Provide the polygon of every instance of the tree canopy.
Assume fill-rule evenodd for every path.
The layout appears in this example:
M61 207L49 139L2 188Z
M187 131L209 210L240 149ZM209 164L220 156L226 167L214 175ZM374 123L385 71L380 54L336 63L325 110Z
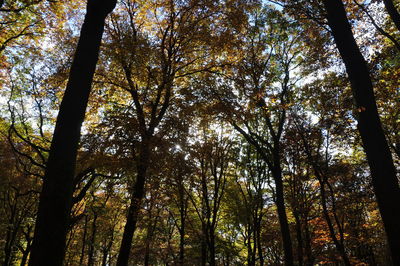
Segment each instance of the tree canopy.
M398 265L400 261L400 190L399 184L400 162L400 1L323 0L319 1L287 0L266 1L256 0L84 0L64 1L42 0L0 1L0 258L3 265L272 265Z

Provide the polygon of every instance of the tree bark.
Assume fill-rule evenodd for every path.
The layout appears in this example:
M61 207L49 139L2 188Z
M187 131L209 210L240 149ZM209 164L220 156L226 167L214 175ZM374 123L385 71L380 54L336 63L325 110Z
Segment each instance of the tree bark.
M264 257L262 248L261 237L261 217L257 217L256 228L255 226L255 231L257 242L258 255L259 259L259 264L260 266L264 266Z
M345 64L347 72L351 85L358 112L358 127L371 172L372 182L387 236L393 264L400 265L400 226L399 222L400 216L400 190L391 153L383 131L380 119L378 113L372 83L367 65L354 38L346 13L343 3L339 0L324 0L324 5L326 9L329 27L330 27L338 49Z
M179 265L184 265L185 253L185 239L186 225L187 207L187 203L185 202L184 195L185 191L183 185L180 181L179 186L179 199L180 225L179 232L180 236L179 247Z
M301 222L298 211L294 209L293 214L295 219L296 225L295 223L296 229L297 248L298 265L300 266L303 266L303 244L302 235Z
M98 218L97 213L94 213L94 215L92 225L92 230L91 235L89 248L88 255L88 266L92 266L95 264L94 253L95 249L95 245L97 230L97 224L96 226L97 218Z
M215 233L213 229L209 228L209 263L210 266L215 266L216 264L216 258L215 241Z
M289 226L287 217L286 213L286 209L284 199L284 192L282 176L282 171L280 166L280 162L277 162L272 172L274 179L275 183L276 197L276 203L278 215L278 218L280 226L282 238L284 252L285 258L285 265L288 266L294 265L293 260L292 245Z
M399 32L400 30L400 15L395 6L392 0L383 0L385 7L390 17L394 23Z
M123 238L121 244L117 261L117 266L127 266L129 261L129 256L132 244L133 235L135 231L138 218L138 214L141 207L142 202L145 192L145 183L147 171L148 166L149 162L150 149L149 144L150 139L144 138L141 144L139 158L137 166L137 177L133 189L130 205L128 211L127 220L124 229Z
M62 265L65 254L65 244L72 203L74 173L81 126L84 119L94 73L96 67L102 35L104 30L105 18L112 11L116 4L116 0L89 0L87 4L87 11L71 68L68 82L57 119L44 178L42 191L40 197L33 244L29 264L31 266L37 266L50 265L55 266Z

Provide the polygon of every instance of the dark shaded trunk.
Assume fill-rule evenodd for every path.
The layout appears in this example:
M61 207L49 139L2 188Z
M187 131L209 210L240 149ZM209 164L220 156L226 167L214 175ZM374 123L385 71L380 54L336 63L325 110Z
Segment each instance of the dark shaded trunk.
M82 246L80 258L79 265L83 265L84 258L85 254L86 241L87 231L88 221L88 217L86 214L85 218L84 229L82 240Z
M17 203L15 202L14 204L10 205L11 210L10 217L8 221L8 225L6 231L6 237L4 247L4 257L3 266L9 266L11 263L13 259L13 247L15 244L16 237L18 229L20 222L17 222Z
M296 231L297 247L297 251L298 265L301 266L303 265L303 243L301 226L301 222L298 211L293 211L294 219L295 217L296 227Z
M205 235L202 236L203 238L201 242L201 265L204 266L206 265L207 261L207 245L205 239ZM203 228L203 233L205 232Z
M277 205L278 218L280 226L282 238L284 252L285 258L285 265L288 266L294 265L293 260L292 245L289 226L287 217L286 213L286 209L284 199L284 190L282 176L282 172L279 160L275 159L279 162L275 162L275 166L272 170L272 174L275 182L276 198L276 207Z
M30 253L30 252L29 248L27 251L26 249L23 253L22 251L22 256L20 264L20 266L25 266L27 262L29 253Z
M183 200L181 200L180 210L180 214L181 224L179 231L180 236L179 249L179 265L184 265L185 241L185 228L186 215L185 211L187 209L185 208Z
M256 247L257 241L255 233L255 228L253 224L252 228L249 228L249 239L248 243L249 257L250 257L249 262L249 266L251 265L255 265L256 263ZM253 240L253 248L252 246L251 237Z
M311 242L311 238L307 220L305 219L303 223L304 224L305 240L305 254L306 256L305 265L310 266L312 266L314 261L314 259L312 253Z
M13 249L15 241L17 231L13 228L11 228L7 230L5 245L4 250L4 259L3 266L8 266L12 264L13 256ZM12 227L15 225L11 224Z
M399 224L400 214L400 190L391 153L383 131L380 119L378 113L372 85L367 65L354 38L346 13L343 3L339 0L325 0L324 3L327 13L327 19L337 46L346 67L347 72L351 85L358 112L358 127L371 172L373 186L384 225L388 240L393 264L400 265L400 228Z
M213 230L210 230L209 241L209 265L211 266L215 266L216 264L216 259L215 240L215 234Z
M58 114L43 182L43 187L40 196L36 225L29 265L34 266L50 265L55 266L62 265L65 254L65 245L72 203L73 183L78 145L80 138L80 130L84 118L98 57L101 40L104 29L105 17L115 8L116 0L88 0L87 11L71 68L68 82Z
M330 236L333 242L345 265L350 265L350 262L344 246L344 234L338 217L336 213L336 207L334 193L333 189L329 182L328 178L326 176L322 171L319 165L315 160L312 155L311 149L304 135L301 135L305 150L305 154L307 155L307 159L309 163L312 167L315 175L318 181L320 188L320 200L322 207L324 217L327 224ZM340 236L340 242L336 236L334 224L331 218L330 212L327 205L327 192L324 186L327 186L330 192L331 203L332 207L332 211Z
M247 262L249 266L254 266L255 264L255 258L254 253L252 249L252 245L250 233L249 232L249 237L248 235L246 243L247 249Z
M259 265L262 266L264 265L264 257L262 249L261 236L261 217L257 220L256 224L255 229L254 229L257 241L257 245L259 261Z
M110 252L113 244L114 238L114 237L112 234L110 242L104 247L103 248L102 265L103 266L111 265L110 259ZM108 260L108 264L107 262Z
M132 245L133 236L135 231L138 218L139 211L141 207L143 198L145 193L145 183L147 170L149 162L149 156L150 152L149 143L150 139L144 139L141 144L139 158L137 168L137 175L132 194L131 199L130 205L128 211L126 224L125 224L123 236L121 244L117 261L117 266L128 266L130 252Z
M22 254L22 257L20 262L20 266L24 266L26 265L28 261L28 257L31 251L32 241L33 239L30 237L31 233L31 229L34 227L28 226L27 231L22 233L25 235L26 247L24 250L22 246L19 246L19 248Z
M96 240L97 228L96 222L98 217L96 213L94 213L94 217L93 219L91 236L90 240L90 244L88 254L88 266L93 266L95 262L94 259L95 241Z
M108 249L103 249L102 264L102 266L106 266L107 264L108 253L109 253Z
M149 225L147 229L146 244L145 254L144 265L146 266L150 265L150 258L151 244L153 240L154 233L157 225L159 214L158 212L154 219L154 224L152 220L153 218L151 214L152 206L150 209Z
M183 229L181 234L180 235L179 252L179 265L183 265L184 263L184 247L185 243L184 236L184 229Z
M328 226L329 231L331 238L334 243L337 250L341 256L344 263L347 266L351 265L343 244L337 239L333 223L330 217L329 212L327 207L326 196L326 192L324 183L320 180L319 179L320 187L320 194L324 217Z
M390 17L394 23L399 32L400 30L400 15L395 6L392 0L383 0L385 7Z

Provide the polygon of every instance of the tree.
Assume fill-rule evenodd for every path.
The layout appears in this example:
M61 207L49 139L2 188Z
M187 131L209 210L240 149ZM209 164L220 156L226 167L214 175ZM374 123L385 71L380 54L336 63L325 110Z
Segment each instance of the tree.
M394 264L400 264L400 229L398 225L400 220L400 206L394 203L400 200L400 190L391 153L384 134L377 109L372 82L369 73L368 67L362 55L354 38L350 25L348 21L343 3L339 0L323 0L327 15L328 24L331 29L337 47L344 62L351 85L358 113L358 127L371 171L372 181L385 228Z
M223 109L230 114L226 116L232 125L257 151L267 164L269 170L273 177L275 185L277 212L281 229L286 265L293 265L294 261L292 247L292 243L286 211L282 169L282 153L283 149L281 142L286 123L287 111L290 106L292 92L296 81L291 76L292 71L299 65L298 50L300 46L294 34L297 26L271 7L254 11L253 20L248 26L246 36L243 37L246 50L242 59L233 71L234 87L226 86L230 90L234 90L235 94L226 91L217 96L221 99Z
M60 108L57 120L44 177L37 218L29 265L61 265L64 258L66 235L69 224L70 214L72 204L73 182L75 171L75 163L80 135L80 130L84 117L98 56L106 16L112 11L116 4L116 0L109 0L99 1L89 0L87 4L87 11L79 40L70 72L69 79Z

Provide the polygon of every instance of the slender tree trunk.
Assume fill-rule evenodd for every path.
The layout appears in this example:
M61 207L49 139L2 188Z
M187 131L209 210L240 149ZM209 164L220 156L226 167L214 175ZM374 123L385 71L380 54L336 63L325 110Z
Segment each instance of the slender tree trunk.
M15 229L11 229L7 230L5 247L4 248L4 259L3 266L8 266L11 264L12 260L12 248L14 244L14 239L13 234L14 236L13 230Z
M107 265L107 261L109 250L106 248L104 248L103 251L102 262L102 266L106 266Z
M86 240L87 233L88 217L89 216L85 215L84 231L83 233L82 242L82 246L80 258L79 265L83 265L84 258L85 254Z
M257 245L259 261L259 265L262 266L264 265L264 257L262 249L261 236L261 217L257 217L257 221L256 225L255 232L257 239Z
M185 245L185 224L186 216L185 209L186 211L185 205L183 199L183 192L184 194L183 190L181 196L180 213L180 217L181 225L179 231L180 235L179 250L179 265L184 265L184 261Z
M274 179L275 183L276 197L276 202L279 222L281 231L283 246L285 257L285 265L290 266L294 265L293 258L292 245L289 226L287 217L286 213L286 209L284 199L284 192L282 176L282 172L279 160L276 159L275 166L272 172Z
M330 236L335 245L336 248L339 253L340 254L345 265L350 265L349 259L345 250L344 244L343 231L339 222L336 212L336 207L334 193L333 189L329 182L328 178L323 174L318 165L313 158L310 148L304 135L302 135L303 142L308 161L312 167L315 175L318 181L320 188L320 199L323 211L323 214L328 227ZM335 228L328 209L327 202L327 193L325 188L325 184L327 186L330 192L332 207L332 211L340 236L340 241L336 238Z
M184 229L182 229L180 235L179 252L179 265L184 265L184 248L185 244L184 233L185 233Z
M337 250L341 256L345 265L347 266L351 265L342 243L337 239L334 227L328 211L326 199L326 193L324 181L323 183L322 180L319 180L320 188L320 192L321 202L325 219L328 226L329 231L331 238L334 243Z
M305 238L305 252L306 256L305 265L309 266L313 265L314 259L312 253L311 242L311 238L308 223L307 218L305 218L303 224L304 224Z
M55 266L62 265L65 254L65 244L72 202L74 173L81 126L84 119L93 77L97 62L101 40L104 29L105 17L115 8L116 0L88 0L87 11L71 68L68 82L57 119L44 178L42 191L40 197L33 244L29 264L31 266L39 266L50 265Z
M145 192L145 183L147 170L149 162L150 149L149 144L150 138L146 138L142 140L137 168L137 175L132 194L131 199L130 205L128 211L126 224L125 224L123 236L121 244L117 261L117 266L127 266L129 261L129 257L132 244L133 236L135 231L139 212Z
M94 212L94 217L93 219L91 236L90 240L90 244L88 254L88 266L93 266L95 262L94 257L95 243L97 231L97 227L96 222L98 217L96 212L95 214Z
M154 218L154 224L152 221L152 216L150 213L149 222L150 223L147 230L146 243L145 256L144 265L146 266L150 265L150 258L151 244L153 240L154 233L158 222L159 213L158 212ZM151 213L151 210L150 211Z
M253 232L251 222L247 223L247 236L245 239L245 245L247 248L247 262L249 266L254 266L255 264L255 260L254 253L252 247L252 234Z
M26 265L29 253L30 253L29 250L25 250L23 253L23 255L21 259L20 266L24 266Z
M253 253L251 245L251 239L250 234L247 238L247 241L245 243L247 247L247 262L249 266L254 266Z
M253 225L253 231L251 235L253 236L251 237L249 235L249 242L251 258L249 266L252 265L256 265L256 260L257 242L257 238L255 232L255 228ZM251 247L251 238L253 239L253 247Z
M346 67L358 111L358 127L371 171L372 181L375 193L387 236L393 264L400 266L400 190L391 153L383 131L380 119L378 113L372 83L367 65L354 38L351 27L346 16L346 12L343 4L341 0L324 0L324 4L327 12L327 19L337 46Z
M296 211L293 211L293 214L295 218L296 224L296 231L297 245L297 249L298 265L301 266L303 265L303 243L301 226L301 222L298 211L294 210Z
M394 23L399 32L400 30L400 15L395 6L392 0L383 0L385 7L390 17Z

